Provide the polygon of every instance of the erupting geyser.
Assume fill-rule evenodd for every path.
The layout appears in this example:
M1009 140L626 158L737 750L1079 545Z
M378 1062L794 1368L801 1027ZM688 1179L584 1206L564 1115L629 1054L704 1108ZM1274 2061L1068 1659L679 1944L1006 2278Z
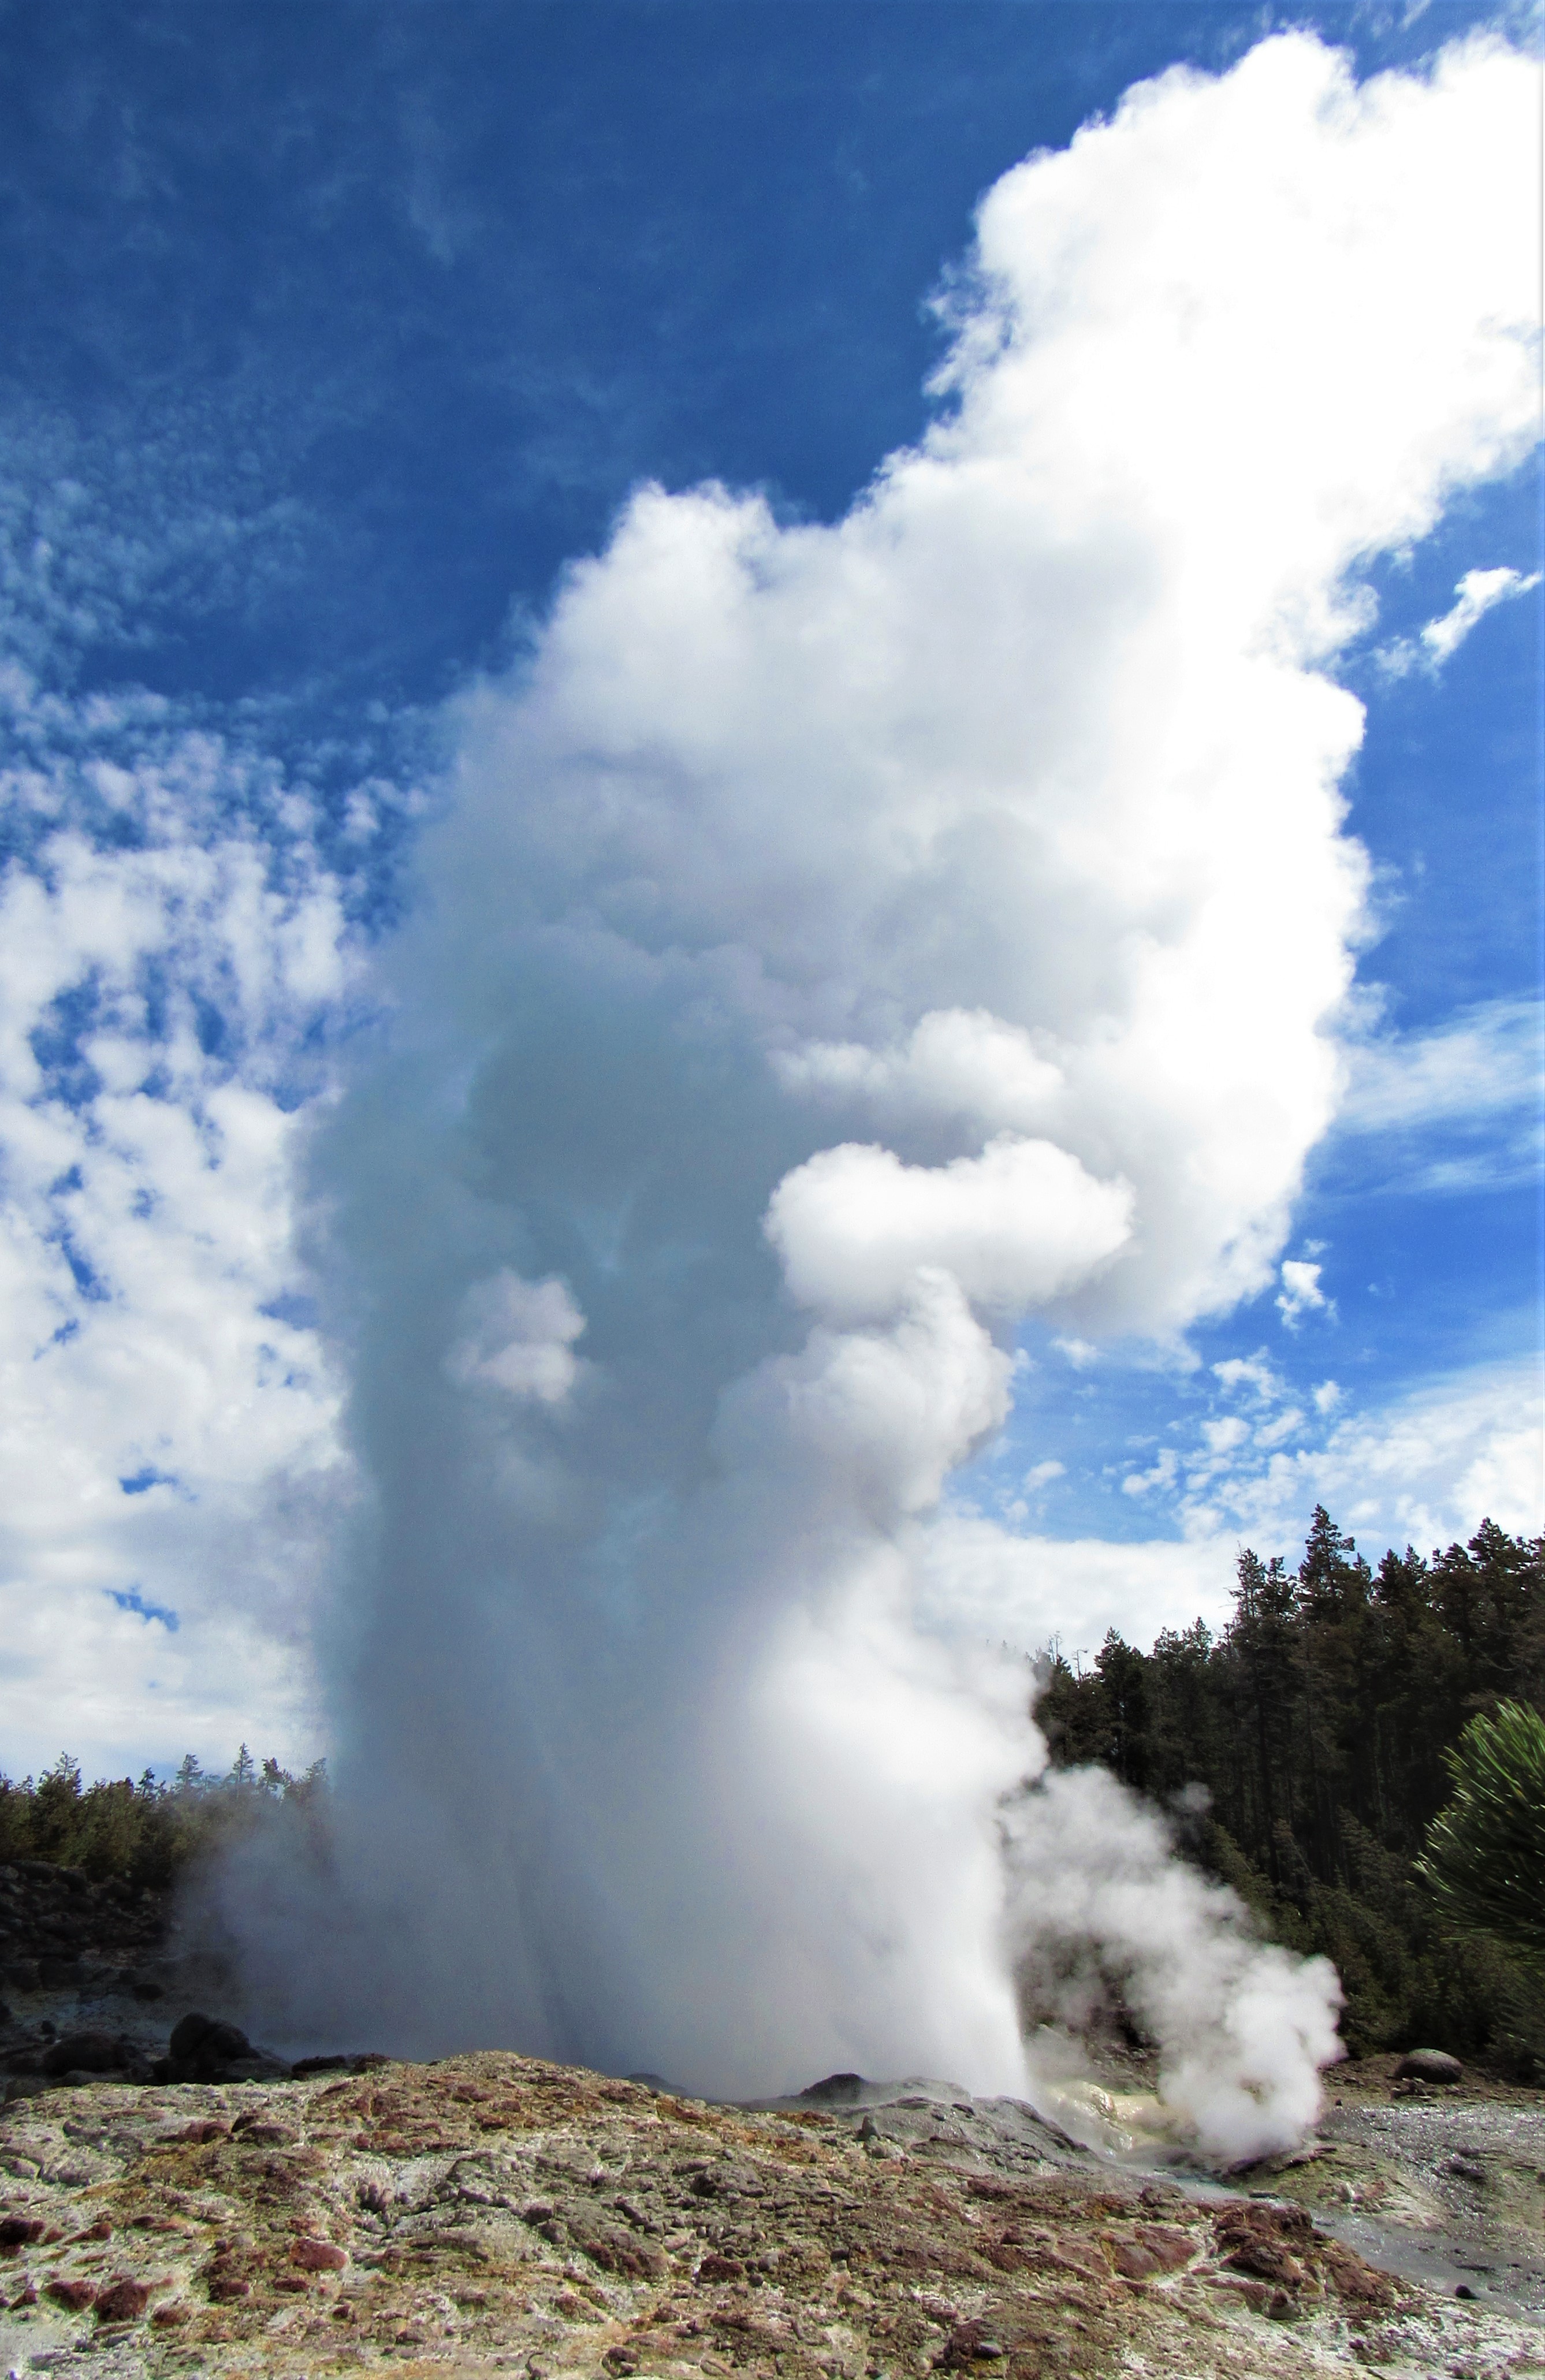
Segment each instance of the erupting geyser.
M1338 1995L1331 1969L1255 1944L1230 1898L1174 1861L1161 1823L1097 1773L1020 1790L1043 1766L1023 1670L918 1627L914 1582L948 1576L947 1478L1007 1415L1020 1318L1167 1343L1265 1282L1340 1081L1332 1028L1365 920L1367 870L1340 795L1363 713L1322 669L1368 616L1348 573L1429 528L1446 492L1521 455L1535 425L1527 194L1503 187L1528 152L1535 70L1500 42L1462 45L1430 74L1354 87L1343 60L1300 35L1267 40L1223 78L1173 73L988 194L934 424L835 525L782 524L758 495L643 488L508 672L460 702L444 814L425 839L420 908L383 962L395 1019L314 1150L336 1334L348 1350L362 1495L333 1654L343 1743L338 1869L322 1902L249 1873L231 1898L269 2027L356 2027L405 2050L499 2043L730 2094L794 2086L828 2069L954 2073L979 2091L1028 2087L1016 1982L1048 1928L1103 1943L1162 2054L1171 2119L1212 2155L1281 2146L1312 2119Z

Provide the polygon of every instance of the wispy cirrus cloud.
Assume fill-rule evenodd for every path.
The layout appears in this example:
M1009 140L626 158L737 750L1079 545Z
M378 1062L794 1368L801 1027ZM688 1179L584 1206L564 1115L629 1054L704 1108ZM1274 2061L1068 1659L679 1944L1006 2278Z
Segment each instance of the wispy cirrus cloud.
M1425 1032L1354 1043L1345 1049L1349 1085L1338 1116L1339 1130L1364 1134L1417 1129L1431 1124L1483 1120L1539 1108L1545 1078L1545 1007L1536 999L1501 998L1472 1005Z
M1545 1009L1537 999L1504 996L1470 1005L1422 1032L1381 1034L1343 1043L1346 1087L1327 1152L1329 1164L1364 1184L1407 1195L1469 1192L1515 1186L1537 1176L1545 1150Z

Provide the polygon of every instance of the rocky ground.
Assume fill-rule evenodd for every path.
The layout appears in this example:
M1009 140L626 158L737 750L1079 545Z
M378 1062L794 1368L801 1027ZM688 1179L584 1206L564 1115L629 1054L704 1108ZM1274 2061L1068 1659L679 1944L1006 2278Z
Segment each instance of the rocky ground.
M1319 2221L1394 2276L1545 2322L1545 2093L1466 2074L1454 2089L1425 2089L1396 2079L1397 2058L1386 2056L1347 2064L1328 2076L1328 2103L1314 2140L1295 2159L1261 2168L1259 2178L1282 2196L1309 2208Z
M976 2100L946 2082L833 2077L797 2098L734 2108L497 2052L418 2066L338 2057L289 2069L187 2005L199 1973L154 1905L44 1872L11 1873L8 1909L25 1906L0 2036L0 2374L54 2369L103 2380L195 2372L288 2380L382 2366L405 2374L521 2372L527 2380L677 2380L742 2372L770 2380L923 2380L926 2374L1172 2375L1176 2380L1374 2372L1478 2380L1545 2373L1545 2095L1473 2080L1445 2092L1398 2082L1391 2058L1337 2069L1320 2134L1297 2155L1219 2180L1138 2139L1124 2160L1095 2153L1015 2100ZM1143 2096L1137 2075L1112 2077L1111 2136Z
M1101 2167L1015 2102L975 2102L931 2083L858 2095L839 2082L774 2109L744 2112L501 2053L261 2082L134 2084L97 2079L17 2097L0 2119L1 2370L64 2369L104 2380L179 2371L309 2376L386 2365L405 2374L524 2372L529 2380L682 2380L742 2372L795 2380L869 2380L979 2369L1010 2375L1169 2374L1182 2380L1368 2371L1491 2379L1545 2370L1545 2333L1480 2305L1426 2293L1378 2271L1264 2176L1247 2191Z

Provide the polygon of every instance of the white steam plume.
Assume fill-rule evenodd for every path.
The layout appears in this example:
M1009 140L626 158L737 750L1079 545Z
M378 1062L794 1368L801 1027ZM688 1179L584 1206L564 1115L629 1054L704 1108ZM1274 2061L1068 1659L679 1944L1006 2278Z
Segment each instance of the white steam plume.
M1309 2119L1335 2001L1329 1972L1255 1949L1224 1903L1174 1865L1156 1823L1087 1776L1012 1799L1045 1758L1016 1673L918 1628L916 1591L945 1602L934 1515L943 1483L1008 1411L1015 1318L1034 1305L1068 1332L1174 1335L1272 1277L1304 1165L1340 1095L1334 1025L1364 925L1365 856L1344 832L1341 785L1363 715L1322 667L1369 617L1350 574L1431 527L1449 491L1511 466L1533 436L1532 67L1486 41L1361 88L1317 40L1270 39L1223 78L1171 73L988 195L943 390L954 407L833 526L780 526L764 502L715 488L637 493L603 554L574 567L520 665L459 704L453 797L425 848L422 908L390 954L395 1045L337 1111L316 1158L354 1366L353 1434L373 1501L354 1550L335 1657L348 1788L329 1960L310 1917L299 1961L252 1896L237 1913L292 1975L289 2022L362 2029L402 2047L499 2040L722 2092L768 2091L837 2066L1025 2087L1016 1984L1052 1888L1042 1815L1054 1808L1087 1846L1083 1909L1163 2040L1173 2110L1220 2153L1277 2143Z
M1010 1882L1009 1931L1027 2025L1034 2095L1079 2130L1080 2094L1062 2095L1070 2059L1113 1995L1159 2048L1159 2105L1163 2127L1224 2164L1284 2149L1300 2140L1319 2111L1318 2070L1339 2054L1334 2022L1342 1994L1333 1970L1324 1958L1302 1959L1258 1938L1238 1896L1174 1856L1171 1830L1162 1815L1102 1769L1046 1774L1032 1790L1014 1797L1005 1815Z

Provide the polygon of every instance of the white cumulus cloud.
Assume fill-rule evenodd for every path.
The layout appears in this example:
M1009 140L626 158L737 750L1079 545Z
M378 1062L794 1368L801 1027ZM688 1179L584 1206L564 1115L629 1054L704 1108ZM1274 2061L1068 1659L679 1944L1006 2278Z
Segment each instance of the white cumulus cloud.
M1095 1182L1077 1160L1049 1142L1001 1137L980 1154L937 1168L907 1166L884 1147L845 1145L820 1152L780 1182L770 1205L767 1229L795 1297L833 1319L881 1319L903 1305L921 1268L947 1269L973 1304L991 1312L1018 1314L1078 1283L1113 1257L1129 1236L1132 1198L1125 1184Z
M322 1725L307 1651L329 1524L345 1473L336 1428L339 1388L305 1312L293 1161L317 1086L306 1038L344 996L350 972L336 888L302 844L275 848L220 820L213 800L240 772L210 738L187 736L151 757L93 763L91 794L109 791L128 847L88 834L68 766L39 767L4 790L51 821L29 863L14 859L0 878L0 1670L17 1714L6 1758L33 1766L68 1745L126 1767L189 1748L218 1760L258 1727L286 1757L310 1757Z
M517 1399L531 1399L549 1406L559 1406L569 1397L580 1371L572 1343L584 1332L585 1321L564 1282L555 1279L529 1282L506 1268L468 1290L463 1301L464 1333L445 1357L447 1375L459 1385L493 1388Z
M1306 1316L1312 1313L1334 1316L1334 1302L1328 1299L1320 1286L1321 1266L1303 1260L1287 1259L1281 1266L1282 1289L1275 1302L1284 1324L1290 1330L1297 1329Z
M1399 677L1420 666L1435 676L1482 618L1499 603L1528 594L1541 584L1540 572L1526 575L1512 567L1502 566L1490 569L1476 568L1466 572L1454 588L1456 600L1447 613L1426 623L1416 639L1401 638L1381 650L1377 658L1387 675Z

